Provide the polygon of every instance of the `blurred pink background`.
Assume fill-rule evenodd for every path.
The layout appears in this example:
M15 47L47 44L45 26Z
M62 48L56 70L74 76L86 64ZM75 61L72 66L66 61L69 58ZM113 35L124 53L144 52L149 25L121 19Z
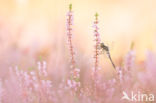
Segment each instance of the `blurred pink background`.
M144 60L144 55L147 49L155 51L156 49L154 44L156 43L156 1L154 0L0 0L0 48L1 46L0 55L0 70L13 66L18 65L25 68L33 68L37 61L41 59L48 61L49 65L53 65L54 69L58 67L61 69L65 67L63 63L68 60L68 50L66 32L66 14L68 10L68 6L71 2L73 5L74 17L74 21L73 42L75 50L77 54L77 58L84 58L82 62L86 62L85 60L91 59L93 54L93 30L92 26L93 24L95 11L99 13L100 28L100 32L102 41L109 45L113 59L119 66L119 60L129 51L131 42L135 43L134 49L136 50L137 59L138 63ZM111 64L105 63L106 66ZM60 66L61 62L62 64L60 68Z

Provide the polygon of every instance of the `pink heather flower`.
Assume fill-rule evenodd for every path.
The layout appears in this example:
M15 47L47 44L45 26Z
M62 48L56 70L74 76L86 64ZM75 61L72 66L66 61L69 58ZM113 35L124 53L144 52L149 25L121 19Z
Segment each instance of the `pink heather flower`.
M25 72L24 75L25 86L30 87L32 82L30 75L29 76L27 72Z
M70 72L70 80L67 80L67 83L69 87L74 89L76 92L80 86L79 78L80 76L79 72L80 74L80 69L76 68L75 63L75 53L73 49L72 38L72 29L73 19L72 4L69 5L69 10L67 14L67 35L69 44L67 45L69 45L69 49L71 57L71 66L72 70Z
M73 78L79 78L80 76L79 72L80 74L80 69L76 68L75 69L71 71L71 75L73 75Z
M136 72L135 65L135 60L136 56L135 55L135 51L131 49L127 54L125 58L124 65L123 75L124 77L123 78L125 82L128 81L130 81L126 84L128 89L128 87L132 88L131 87L132 82L135 77L136 74L133 72Z
M75 67L75 59L74 55L75 55L73 48L72 39L72 29L73 17L72 6L71 3L69 6L69 10L67 14L67 33L69 45L69 48L71 56L71 63L73 70Z
M77 91L80 86L80 80L79 82L80 74L80 69L77 68L73 69L70 73L71 77L69 81L68 79L67 82L68 86L76 91Z
M134 50L130 50L127 54L125 58L124 66L126 67L124 67L126 71L130 71L130 69L134 68L135 60L135 51Z
M123 70L119 67L116 68L117 72L118 78L122 84L124 78L123 77Z
M74 80L70 80L72 79L68 80L67 79L67 83L69 87L69 88L74 89L72 90L77 91L80 86L80 82L78 82Z
M41 80L42 85L43 89L43 91L45 94L47 98L52 99L52 94L51 90L52 86L52 82L49 80Z
M148 51L146 54L146 59L145 63L146 69L147 70L149 74L151 74L152 77L154 77L156 73L156 54L152 53L154 52Z
M67 83L70 88L74 87L73 86L71 80L67 80Z
M139 76L139 79L145 87L146 89L147 87L156 91L155 87L156 87L155 79L156 77L156 54L152 53L154 52L148 51L146 54L145 69L145 71L140 73L139 72L138 78Z
M40 77L41 76L45 76L45 78L48 74L47 73L47 64L44 60L41 64L41 62L36 63L38 64L38 69Z
M96 74L99 67L98 64L99 66L99 56L98 58L99 54L99 50L100 40L100 35L98 31L99 30L98 25L99 21L98 20L98 15L96 12L95 17L95 19L93 27L94 27L94 32L95 40L95 44L94 48L95 46L94 57L94 61L95 59L94 64L94 72L93 70L94 75L94 79L95 79L97 74Z

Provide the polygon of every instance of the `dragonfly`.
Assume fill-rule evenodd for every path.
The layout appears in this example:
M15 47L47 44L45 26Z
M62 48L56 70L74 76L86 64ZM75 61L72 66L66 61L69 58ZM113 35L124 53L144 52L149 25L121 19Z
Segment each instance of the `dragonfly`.
M100 43L99 48L101 51L101 53L107 52L106 53L114 69L116 69L116 67L111 57L109 47L107 46L102 42L103 43Z

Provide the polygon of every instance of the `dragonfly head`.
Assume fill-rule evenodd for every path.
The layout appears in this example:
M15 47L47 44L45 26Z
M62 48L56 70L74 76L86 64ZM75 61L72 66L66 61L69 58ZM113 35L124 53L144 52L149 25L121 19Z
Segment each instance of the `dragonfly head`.
M108 51L109 51L108 45L107 47L104 43L100 43L100 46L103 50Z

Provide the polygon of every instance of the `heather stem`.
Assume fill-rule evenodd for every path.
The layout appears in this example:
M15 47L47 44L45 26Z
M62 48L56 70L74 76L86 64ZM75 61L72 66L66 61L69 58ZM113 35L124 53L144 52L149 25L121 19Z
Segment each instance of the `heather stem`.
M71 61L72 67L74 70L75 66L75 62L74 53L72 41L72 20L73 16L72 11L72 4L70 4L69 7L69 11L67 15L68 19L67 17L67 33L69 45L69 48L71 56Z
M72 70L70 72L70 79L68 80L67 81L68 86L74 90L73 94L75 95L76 91L78 91L80 86L79 78L80 76L79 72L80 74L80 69L76 68L74 55L75 55L73 48L72 39L72 28L73 16L72 12L73 14L72 9L72 4L69 5L69 10L67 16L67 33L69 45L69 47L71 58L71 62L72 68L71 66Z
M95 59L94 64L93 78L94 84L95 97L96 101L98 97L97 96L97 92L98 94L97 90L98 80L98 76L97 78L98 74L97 76L99 61L99 51L100 39L100 35L98 31L99 27L98 29L98 13L95 14L94 29L95 42L95 46L94 50L95 48L94 55L94 61Z
M100 42L100 38L98 30L98 25L97 27L98 23L98 13L95 14L95 19L94 23L95 29L94 31L95 35L95 55L94 53L95 57L94 55L95 61L94 68L95 70L95 74L97 72L98 66L98 59L99 49L98 49Z

